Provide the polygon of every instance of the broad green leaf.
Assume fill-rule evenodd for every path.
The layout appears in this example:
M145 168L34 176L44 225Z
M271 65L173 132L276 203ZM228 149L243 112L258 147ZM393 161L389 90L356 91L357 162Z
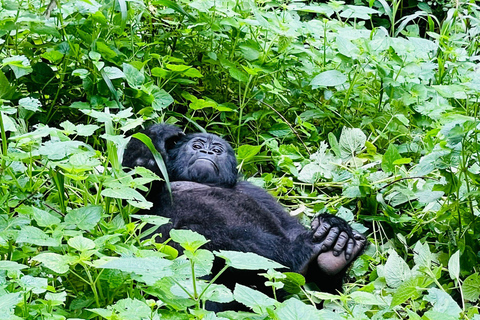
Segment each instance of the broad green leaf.
M28 275L26 275L21 278L19 282L22 287L27 291L30 291L35 294L40 294L46 292L48 284L48 279L39 277L35 277Z
M263 314L267 312L267 307L273 307L277 302L273 299L262 293L258 291L242 285L237 283L234 290L234 299L237 301L250 308L255 312L259 314Z
M422 296L424 289L430 285L434 281L426 278L426 276L421 275L408 279L399 285L394 292L392 301L390 302L390 306L393 307L400 305L410 299L415 300Z
M362 150L365 145L366 139L366 135L360 129L356 128L348 128L344 127L342 131L339 141L341 156L342 160L347 160L349 159Z
M432 265L432 261L436 262L437 260L436 256L431 252L428 244L426 243L422 244L419 240L415 245L413 252L414 252L414 260L416 265L419 266L425 267L430 269Z
M128 84L131 88L140 89L142 85L145 81L145 77L143 73L136 68L130 64L124 62L123 67L123 73Z
M275 319L282 320L320 320L319 311L315 307L311 305L307 305L299 300L295 298L290 298L275 309L274 313L276 317Z
M23 269L28 268L28 266L21 264L18 263L13 261L3 260L4 261L0 261L0 270L11 271L19 271Z
M215 255L221 258L226 260L226 264L234 268L244 270L262 270L284 268L286 267L272 260L251 252L242 252L222 250L218 252L214 252Z
M3 66L7 66L7 65L11 68L15 75L17 79L21 77L31 73L33 70L27 57L22 55L23 56L15 55L17 56L13 56L5 58L2 62Z
M67 241L68 245L75 249L82 252L88 250L94 249L95 247L95 242L89 239L82 236L76 236L72 238L71 238Z
M289 126L285 123L276 123L272 125L268 130L269 133L276 137L285 137L291 133L292 132Z
M101 206L93 205L88 205L88 206L77 209L72 210L68 212L64 219L65 223L72 225L76 225L79 229L84 230L90 230L94 228L100 220L103 209Z
M424 297L424 300L430 302L433 306L433 311L441 313L447 315L458 317L462 311L462 310L449 294L442 290L435 288L429 288L428 291L428 295Z
M17 292L13 293L6 293L1 295L0 298L0 309L2 312L2 316L5 316L5 319L19 319L21 318L16 318L12 313L15 306L19 303L23 301L23 294L20 292Z
M248 161L250 160L259 153L262 147L263 146L254 146L246 144L244 144L239 147L237 151L237 157L240 162L244 161Z
M152 285L157 281L165 277L171 276L173 274L171 269L172 261L166 259L155 257L140 258L136 257L120 257L118 258L110 258L106 263L102 263L102 261L97 261L97 268L120 270L126 272L134 273L139 276L138 280L143 282L148 285Z
M114 79L125 78L125 75L119 68L115 67L106 67L102 70L104 70L109 79L113 80Z
M310 83L314 90L315 89L319 87L327 87L336 86L344 84L347 80L347 78L344 74L339 71L335 70L328 70L330 71L325 71L321 73L314 77Z
M23 226L20 231L15 242L20 243L26 243L33 244L39 246L51 246L55 247L60 245L61 243L60 239L48 236L45 232L40 229L33 226Z
M191 251L184 251L184 253L187 258L195 263L195 277L202 277L210 274L213 266L214 259L214 255L210 251L202 249L199 249L193 252Z
M61 220L52 214L48 212L38 208L34 207L30 207L28 211L31 211L32 217L37 223L39 227L50 227L54 225L58 225L61 221Z
M25 98L23 98L19 100L19 106L20 106L28 110L34 112L38 112L43 110L40 109L41 105L41 102L37 99L29 97Z
M463 283L462 288L464 297L467 301L474 302L478 301L480 297L480 276L478 273L474 273L466 278Z
M178 230L172 229L170 232L170 236L174 242L178 243L181 246L186 250L194 252L199 248L208 242L210 242L204 236L190 230Z
M405 281L411 277L411 272L409 267L405 261L394 251L391 251L386 263L384 267L385 277L386 281L389 286L393 288L397 288Z
M66 273L69 269L69 265L77 259L74 257L68 256L55 253L45 252L47 253L42 253L32 258L32 259L40 262L46 267L52 270L57 273L62 274Z

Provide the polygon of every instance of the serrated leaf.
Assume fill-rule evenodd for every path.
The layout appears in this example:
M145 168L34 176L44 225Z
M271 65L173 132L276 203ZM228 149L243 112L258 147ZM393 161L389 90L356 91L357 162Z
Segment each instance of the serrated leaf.
M172 229L170 232L170 236L174 242L176 242L186 250L194 252L199 248L208 242L210 242L204 236L190 230L178 230Z
M385 264L384 268L385 278L388 285L393 288L397 288L405 281L411 277L411 273L410 269L407 264L395 251L391 251L390 255Z
M252 309L255 313L262 314L266 313L267 308L275 305L276 301L264 294L258 291L242 285L237 283L234 290L234 298L235 300Z

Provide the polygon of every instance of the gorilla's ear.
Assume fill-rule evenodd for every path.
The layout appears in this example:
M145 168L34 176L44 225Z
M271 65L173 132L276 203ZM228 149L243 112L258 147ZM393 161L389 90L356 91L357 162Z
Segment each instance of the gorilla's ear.
M155 124L142 132L150 138L154 146L160 153L165 163L168 164L168 150L173 147L178 140L184 135L183 131L178 127L166 124ZM122 164L123 166L133 168L137 166L142 166L147 168L158 174L160 173L152 154L146 145L138 139L132 138L127 145L124 155Z

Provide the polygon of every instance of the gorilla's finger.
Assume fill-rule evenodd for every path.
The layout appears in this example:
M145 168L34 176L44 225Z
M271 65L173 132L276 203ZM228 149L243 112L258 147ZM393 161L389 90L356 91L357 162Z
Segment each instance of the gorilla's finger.
M322 221L320 225L315 231L313 236L313 240L316 241L322 240L328 234L331 229L331 225Z
M349 237L347 233L344 231L342 231L339 235L337 240L333 249L333 252L334 256L339 256L347 243L349 241Z
M321 218L317 217L311 222L311 226L312 230L318 229L317 228L320 224L320 219Z
M346 246L345 253L345 258L348 262L352 256L354 250L355 242L353 239L349 238L348 242Z
M338 227L334 227L329 230L328 234L323 242L322 247L322 251L326 251L330 249L336 241L340 233L340 229Z

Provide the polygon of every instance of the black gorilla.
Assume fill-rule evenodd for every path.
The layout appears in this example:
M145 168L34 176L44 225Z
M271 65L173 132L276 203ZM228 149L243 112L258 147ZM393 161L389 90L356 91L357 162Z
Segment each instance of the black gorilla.
M315 282L322 291L334 293L341 290L342 280L349 265L361 253L366 243L365 237L351 228L343 219L327 214L319 215L312 223L312 230L308 230L295 219L291 217L275 199L264 190L247 182L237 180L236 158L233 150L227 142L213 134L196 133L184 135L181 129L175 126L163 124L156 124L144 131L161 154L166 164L171 183L173 202L164 185L151 190L148 199L154 203L151 213L170 218L170 224L160 227L158 231L167 239L171 229L190 229L203 235L211 241L204 247L210 250L233 250L245 252L253 252L278 262L295 272L303 274L309 282ZM161 174L150 151L140 140L132 139L127 146L122 164L127 167L142 166ZM255 275L247 275L237 270L230 270L218 280L231 288L235 282L249 285L253 285L262 290L265 278Z

